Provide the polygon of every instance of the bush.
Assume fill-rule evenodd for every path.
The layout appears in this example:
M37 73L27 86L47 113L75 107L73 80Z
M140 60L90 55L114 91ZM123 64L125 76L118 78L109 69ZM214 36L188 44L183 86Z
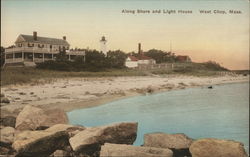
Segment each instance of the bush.
M42 69L58 70L61 71L72 71L74 68L72 62L68 61L56 61L50 60L52 61L46 61L42 63L38 63L37 66L37 68Z
M229 70L225 68L220 65L220 64L213 61L209 61L202 64L204 65L206 69L216 71L227 71Z

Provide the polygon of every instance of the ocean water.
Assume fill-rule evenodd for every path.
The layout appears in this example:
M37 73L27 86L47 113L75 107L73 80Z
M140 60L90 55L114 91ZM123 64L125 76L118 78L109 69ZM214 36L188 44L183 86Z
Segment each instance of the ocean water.
M181 90L177 90L143 96L137 96L108 103L97 107L75 110L67 113L69 118L69 122L74 125L79 124L85 126L95 126L104 125L116 122L133 121L138 122L138 129L137 138L134 145L143 145L143 135L147 133L157 132L174 133L184 133L188 136L195 139L202 138L211 138L230 139L243 142L247 151L249 147L249 82L245 83L241 83L218 85L213 86L213 89L209 89L205 87L192 88Z

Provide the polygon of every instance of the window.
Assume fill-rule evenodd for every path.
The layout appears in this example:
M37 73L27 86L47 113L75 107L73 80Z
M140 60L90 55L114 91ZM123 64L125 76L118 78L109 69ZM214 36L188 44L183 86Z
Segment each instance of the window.
M18 43L18 47L22 47L22 46L21 42L19 45Z
M42 44L38 44L38 45L39 48L43 48L45 46Z
M34 43L28 43L28 47L34 47Z

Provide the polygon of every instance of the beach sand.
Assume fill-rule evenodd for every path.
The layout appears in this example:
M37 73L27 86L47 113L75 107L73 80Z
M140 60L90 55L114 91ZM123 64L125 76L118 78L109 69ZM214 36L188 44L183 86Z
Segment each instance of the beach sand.
M160 92L178 89L186 89L184 88L207 86L219 84L241 82L245 82L249 81L249 76L237 75L228 75L208 77L201 77L182 75L169 75L163 76L119 77L88 78L78 78L56 79L49 83L39 84L13 85L3 86L0 91L10 100L10 104L8 104L1 106L1 116L14 115L18 113L26 105L32 105L44 108L60 108L66 111L70 111L76 109L96 106L120 99L132 96L141 95L148 93Z

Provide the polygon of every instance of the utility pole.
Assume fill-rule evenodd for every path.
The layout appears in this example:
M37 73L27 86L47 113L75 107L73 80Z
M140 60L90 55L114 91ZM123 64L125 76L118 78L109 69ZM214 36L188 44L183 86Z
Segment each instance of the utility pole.
M172 54L172 41L170 39L170 51Z

